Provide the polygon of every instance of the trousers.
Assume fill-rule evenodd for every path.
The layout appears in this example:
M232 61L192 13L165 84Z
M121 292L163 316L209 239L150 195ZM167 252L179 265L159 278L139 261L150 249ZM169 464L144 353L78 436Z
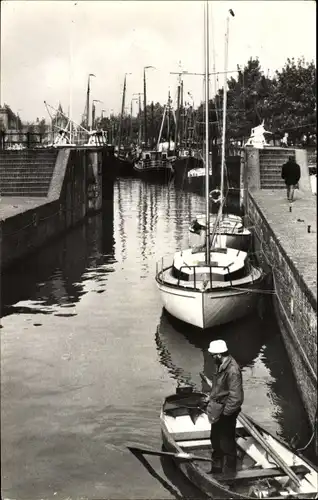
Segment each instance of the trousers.
M293 201L294 197L295 185L286 185L287 189L287 198L289 201Z
M212 455L213 463L217 466L223 467L224 466L230 469L236 469L237 448L236 443L236 421L240 410L228 416L222 414L219 420L214 424L212 424L210 436L212 448Z

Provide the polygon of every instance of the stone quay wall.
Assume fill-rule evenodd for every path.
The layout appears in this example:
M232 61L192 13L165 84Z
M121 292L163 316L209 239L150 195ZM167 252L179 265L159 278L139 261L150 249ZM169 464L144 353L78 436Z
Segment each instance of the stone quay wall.
M263 263L271 270L274 291L273 300L275 311L280 327L283 339L294 373L304 405L313 426L317 409L317 296L316 292L317 270L317 257L315 249L315 233L308 234L305 225L298 222L300 214L307 219L305 209L297 199L292 214L288 210L283 193L276 193L256 191L248 191L245 210L250 223L254 226L255 237L255 249ZM315 218L314 202L308 210ZM297 201L300 206L296 207Z
M47 198L30 199L3 197L1 201L0 219L0 266L5 269L15 261L25 256L46 243L51 239L70 229L82 221L88 215L102 209L103 192L112 181L107 172L109 159L108 151L95 148L64 148L59 150ZM108 200L110 190L106 195ZM103 170L105 173L103 182Z

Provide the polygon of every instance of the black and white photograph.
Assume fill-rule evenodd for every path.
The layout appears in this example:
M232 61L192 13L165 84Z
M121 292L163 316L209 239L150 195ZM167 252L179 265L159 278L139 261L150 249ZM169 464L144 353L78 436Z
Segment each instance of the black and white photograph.
M2 0L0 6L1 37L0 124L0 327L1 349L1 500L103 500L318 499L317 300L317 138L316 1L309 0Z

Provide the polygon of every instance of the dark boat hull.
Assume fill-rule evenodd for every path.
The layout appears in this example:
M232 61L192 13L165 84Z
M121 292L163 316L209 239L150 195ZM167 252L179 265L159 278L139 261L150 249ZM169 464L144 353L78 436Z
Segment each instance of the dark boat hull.
M115 162L115 174L119 176L133 176L134 174L134 170L133 168L134 164L134 160L132 159L126 159L116 156L114 156Z
M187 173L191 170L195 168L203 168L203 160L198 157L188 156L186 157L178 157L174 163L175 183L182 185L183 183L187 183Z
M149 180L159 180L169 182L172 180L174 173L172 167L164 166L151 167L145 168L146 167L141 167L137 164L133 164L133 170L138 177L143 178Z

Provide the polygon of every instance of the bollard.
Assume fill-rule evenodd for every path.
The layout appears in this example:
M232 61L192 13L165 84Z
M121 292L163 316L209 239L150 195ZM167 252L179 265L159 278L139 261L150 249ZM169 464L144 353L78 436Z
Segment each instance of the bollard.
M311 225L308 225L307 228L307 232L310 233L311 233Z

